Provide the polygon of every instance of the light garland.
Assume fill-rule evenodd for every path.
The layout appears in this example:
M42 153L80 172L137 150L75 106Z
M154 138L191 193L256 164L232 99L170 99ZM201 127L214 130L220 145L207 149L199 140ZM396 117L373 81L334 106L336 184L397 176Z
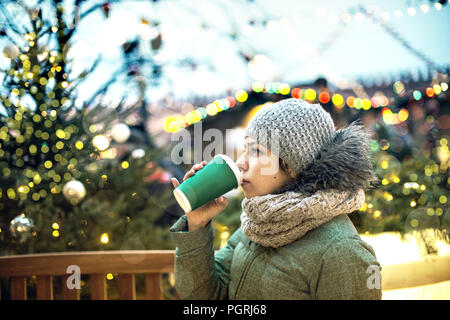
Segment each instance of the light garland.
M370 98L363 98L350 95L346 97L341 93L331 93L327 90L323 90L319 91L313 88L307 87L300 88L298 87L291 88L287 83L275 82L270 82L264 83L260 81L255 81L252 86L253 91L256 93L280 94L285 95L291 94L292 98L302 99L314 104L318 102L325 104L331 101L334 107L340 109L347 107L366 111L372 108L382 108L383 121L389 125L399 124L407 120L409 116L408 110L403 108L394 114L388 106L392 98L387 97L381 93L377 93ZM230 96L217 100L203 107L198 108L183 115L169 116L164 119L164 128L166 132L173 133L178 131L202 120L209 116L214 116L218 113L234 107L245 102L248 98L247 90L241 89L236 92L234 97ZM412 96L417 102L424 97L432 98L448 90L448 85L445 81L439 84L436 83L426 88L424 93L417 89L412 91ZM406 94L405 86L402 81L396 81L393 85L393 91L396 95L401 97Z

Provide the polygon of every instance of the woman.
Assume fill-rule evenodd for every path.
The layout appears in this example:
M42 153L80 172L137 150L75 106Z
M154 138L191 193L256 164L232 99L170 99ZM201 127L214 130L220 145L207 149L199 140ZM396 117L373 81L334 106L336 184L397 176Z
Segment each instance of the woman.
M183 216L171 227L170 232L177 246L175 253L175 278L177 293L184 299L381 299L381 288L371 283L372 270L381 270L373 249L360 238L347 214L360 209L365 199L364 192L379 182L373 171L369 155L369 137L362 124L355 122L336 132L330 115L319 104L313 105L298 99L286 99L260 109L249 122L245 136L246 149L236 163L242 173L245 198L242 203L241 226L230 238L226 246L215 253L213 245L213 231L210 221L226 207L228 200L222 196ZM184 177L184 181L205 165L205 161L194 166ZM174 188L180 183L172 177Z

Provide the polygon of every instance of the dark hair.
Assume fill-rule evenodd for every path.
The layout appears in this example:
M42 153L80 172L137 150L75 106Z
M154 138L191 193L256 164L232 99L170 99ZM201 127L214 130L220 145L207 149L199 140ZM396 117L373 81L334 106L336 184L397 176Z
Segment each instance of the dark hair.
M292 175L295 175L291 169L290 169L285 161L280 158L279 159L279 166L282 171L288 175L292 177Z

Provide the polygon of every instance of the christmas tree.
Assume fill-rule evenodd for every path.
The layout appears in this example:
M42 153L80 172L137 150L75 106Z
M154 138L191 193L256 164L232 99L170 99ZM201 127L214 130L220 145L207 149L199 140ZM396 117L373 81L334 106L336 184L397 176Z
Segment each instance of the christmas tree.
M145 84L139 74L143 62L129 43L124 44L124 66L120 71L129 82L135 82L138 91L136 103L126 104L125 98L112 108L102 101L102 97L116 78L117 74L86 101L77 101L77 87L86 80L96 67L98 60L91 67L79 74L73 72L73 62L69 57L73 37L81 20L95 10L102 10L107 18L110 8L108 3L89 7L82 1L74 1L74 12L65 12L62 0L52 0L35 7L29 7L20 1L0 4L0 11L5 22L0 32L2 39L8 43L3 52L10 64L3 74L3 84L0 96L0 255L37 252L116 249L156 249L173 248L167 233L167 222L162 215L168 207L175 205L166 171L160 165L168 154L168 150L155 147L139 120L146 102L144 98ZM159 44L152 48L158 50Z

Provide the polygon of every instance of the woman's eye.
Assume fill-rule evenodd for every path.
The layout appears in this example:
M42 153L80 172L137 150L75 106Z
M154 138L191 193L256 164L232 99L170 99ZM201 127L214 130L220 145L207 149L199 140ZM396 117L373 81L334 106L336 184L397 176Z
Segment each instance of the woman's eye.
M260 154L258 153L260 153L259 149L255 149L254 148L250 149L252 153Z

